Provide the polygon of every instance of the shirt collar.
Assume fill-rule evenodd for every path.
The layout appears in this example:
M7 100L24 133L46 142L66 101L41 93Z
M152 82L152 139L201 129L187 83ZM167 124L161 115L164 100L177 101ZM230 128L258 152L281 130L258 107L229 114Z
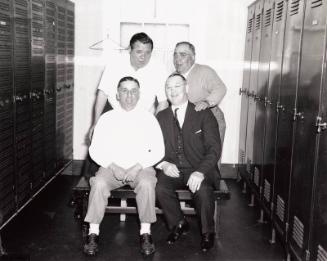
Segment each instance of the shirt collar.
M177 107L180 111L181 112L185 112L188 104L188 101L186 101L186 102L182 104L177 106L175 105L171 105L172 111L174 112Z
M190 68L188 71L183 74L182 75L186 78L187 78L190 72L193 68L195 64L195 62Z

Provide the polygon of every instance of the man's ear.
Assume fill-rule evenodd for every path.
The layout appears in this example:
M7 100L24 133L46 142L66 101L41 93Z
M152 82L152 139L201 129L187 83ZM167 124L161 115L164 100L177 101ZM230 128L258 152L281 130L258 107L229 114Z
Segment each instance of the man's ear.
M116 93L116 100L119 101L120 100L119 93Z

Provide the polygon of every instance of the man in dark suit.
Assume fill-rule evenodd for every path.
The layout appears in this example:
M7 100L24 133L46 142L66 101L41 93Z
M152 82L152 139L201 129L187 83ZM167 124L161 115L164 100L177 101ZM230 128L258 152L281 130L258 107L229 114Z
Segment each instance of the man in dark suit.
M217 162L221 155L221 144L218 125L212 112L208 109L200 111L195 111L195 105L188 101L187 92L187 83L185 77L178 73L174 73L167 78L165 89L166 94L171 106L164 110L158 113L157 117L163 132L165 147L165 158L155 167L161 171L158 172L158 182L156 188L156 195L164 214L171 232L167 239L168 244L173 244L181 235L189 230L189 226L182 212L175 190L187 187L192 192L197 215L200 220L202 233L201 246L202 251L206 251L213 247L215 235L214 231L214 200L213 191L215 187L218 188L220 174L217 166Z

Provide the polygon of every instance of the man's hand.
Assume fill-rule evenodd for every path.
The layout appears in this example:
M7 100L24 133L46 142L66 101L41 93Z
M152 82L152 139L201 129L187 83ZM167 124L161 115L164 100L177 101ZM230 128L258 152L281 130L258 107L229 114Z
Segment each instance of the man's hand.
M123 169L123 168L119 166L114 163L111 163L108 168L110 168L113 172L114 177L119 181L123 181L125 177L126 173L125 169Z
M126 172L125 176L123 181L127 183L129 182L133 182L135 179L138 173L143 169L142 166L138 163L133 166L127 169Z
M164 162L161 167L165 175L175 178L178 178L179 176L179 172L180 172L175 164L168 162Z
M195 110L198 111L205 110L205 109L210 107L209 103L206 101L198 101L200 102L196 102L195 105Z
M200 189L201 184L204 179L204 174L200 172L196 171L190 175L190 176L188 180L187 185L193 194L194 193Z

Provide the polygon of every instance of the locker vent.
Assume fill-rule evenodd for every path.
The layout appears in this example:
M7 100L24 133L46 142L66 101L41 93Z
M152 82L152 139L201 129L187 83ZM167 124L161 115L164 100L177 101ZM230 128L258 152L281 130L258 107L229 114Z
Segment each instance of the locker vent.
M299 5L300 5L299 1L301 0L293 0L291 3L290 14L291 16L294 15L298 14L299 10Z
M327 251L320 245L318 245L318 248L317 261L327 261Z
M279 218L283 223L284 221L285 205L284 200L283 202L282 196L281 198L278 194L277 196L277 204L276 213Z
M245 161L245 151L241 149L240 149L239 153L240 157L240 163L246 162Z
M255 184L259 187L259 169L256 167L255 166L253 178Z
M315 8L321 6L323 4L322 1L323 0L312 0L311 3L311 8Z
M271 22L271 16L272 12L271 9L267 9L265 15L265 19L264 26L266 27L270 26Z
M264 190L264 197L268 203L269 201L270 203L271 188L271 186L269 182L265 179Z
M303 247L303 242L304 230L304 226L302 222L295 216L294 215L293 226L292 237L300 248L302 249Z
M258 14L256 17L256 24L255 29L258 30L260 29L261 25L261 14Z
M283 11L284 7L284 1L281 1L277 3L276 14L276 18L275 16L276 21L280 21L282 18Z
M251 33L252 31L253 22L253 18L251 18L250 20L249 18L247 29L247 33Z

